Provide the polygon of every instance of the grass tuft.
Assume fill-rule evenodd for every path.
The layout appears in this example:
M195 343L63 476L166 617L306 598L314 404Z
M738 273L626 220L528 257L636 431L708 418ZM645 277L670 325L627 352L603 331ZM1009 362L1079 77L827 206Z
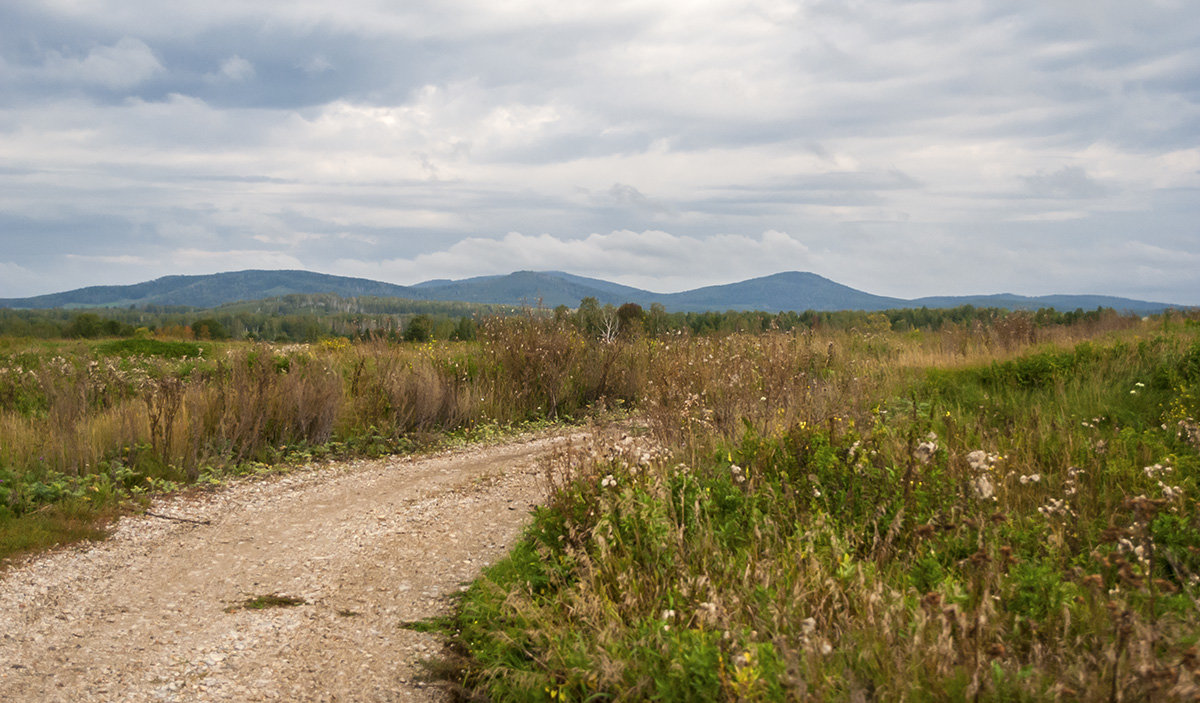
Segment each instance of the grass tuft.
M274 593L251 597L226 609L226 612L235 612L239 610L261 610L273 608L281 608L294 607L307 604L307 601L302 598Z

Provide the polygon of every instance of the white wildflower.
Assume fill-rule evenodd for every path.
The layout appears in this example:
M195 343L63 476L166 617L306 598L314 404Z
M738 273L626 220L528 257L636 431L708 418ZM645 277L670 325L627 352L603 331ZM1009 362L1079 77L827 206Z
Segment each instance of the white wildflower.
M937 450L937 444L931 440L919 444L912 454L921 464L929 464Z
M1047 503L1037 509L1039 513L1046 517L1050 517L1058 515L1066 515L1071 513L1070 509L1063 500L1048 498Z
M986 475L980 475L974 479L973 484L974 489L978 498L982 500L986 500L991 499L994 495L994 488L990 481Z

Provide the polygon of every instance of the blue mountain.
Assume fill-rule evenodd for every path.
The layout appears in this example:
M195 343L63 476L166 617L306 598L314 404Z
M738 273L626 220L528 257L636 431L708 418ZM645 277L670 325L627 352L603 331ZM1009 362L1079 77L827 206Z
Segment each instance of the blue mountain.
M1179 306L1100 295L1053 295L1034 297L1009 294L905 299L874 295L835 282L811 272L786 272L739 282L664 294L558 271L526 271L456 280L432 280L410 286L303 271L248 270L195 276L174 275L127 286L96 286L28 298L0 299L0 308L61 308L164 305L209 308L233 302L256 300L292 294L332 293L343 297L379 297L555 307L562 305L575 308L583 298L594 298L601 304L637 303L645 307L658 303L670 311L716 311L739 310L788 311L878 310L915 307L944 308L964 305L1018 309L1051 308L1069 310L1108 307L1121 311L1148 314Z

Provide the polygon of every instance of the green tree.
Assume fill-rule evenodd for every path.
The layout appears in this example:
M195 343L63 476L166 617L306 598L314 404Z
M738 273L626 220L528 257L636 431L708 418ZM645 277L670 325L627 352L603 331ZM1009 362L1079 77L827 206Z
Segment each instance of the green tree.
M215 319L211 318L205 318L194 321L191 325L194 334L197 339L223 340L229 338L229 334L225 326Z
M576 318L577 324L582 331L590 335L598 334L601 326L602 313L597 298L588 296L582 299L576 314Z
M471 317L461 317L453 334L453 338L460 341L473 341L476 337L476 323Z
M94 338L100 336L103 330L103 322L99 316L93 313L83 313L75 316L65 330L66 337L81 338Z
M658 336L663 334L668 331L668 319L664 304L655 302L651 304L649 313L645 321L647 332L653 336Z
M618 323L618 333L624 337L637 337L643 333L646 314L642 307L636 303L629 302L620 306L616 312Z
M427 342L432 338L433 328L433 322L429 315L420 314L415 316L408 321L403 333L403 340L410 342Z

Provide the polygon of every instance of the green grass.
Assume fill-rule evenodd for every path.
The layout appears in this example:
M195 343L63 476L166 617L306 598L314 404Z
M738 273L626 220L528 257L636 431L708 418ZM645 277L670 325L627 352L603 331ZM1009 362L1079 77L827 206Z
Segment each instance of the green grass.
M226 609L226 612L234 612L238 610L262 610L276 608L289 608L309 604L304 598L274 593L250 597L240 603Z
M66 502L56 505L49 505L34 513L17 516L0 517L0 555L7 561L25 554L36 553L54 547L89 540L98 540L108 536L103 524L113 515L112 511L81 505L77 502Z
M95 345L95 351L101 355L128 356L150 356L168 359L180 359L190 357L194 358L200 356L204 345L190 342L178 341L167 341L148 338L132 338L108 341Z
M156 491L289 464L411 450L431 442L494 439L508 426L583 417L594 408L618 408L641 427L626 437L567 456L549 473L554 488L520 545L468 590L453 621L429 623L454 637L456 683L495 700L1001 700L1108 699L1114 686L1126 700L1180 698L1197 666L1200 625L1200 327L1155 322L1045 331L1007 324L912 334L846 331L695 338L623 338L606 345L562 321L519 318L482 324L478 343L454 345L322 345L284 350L235 343L205 360L139 352L109 357L82 344L10 348L0 376L0 548L23 550L97 534L100 517Z
M1179 423L1200 416L1200 344L1194 336L1169 336L1034 351L1006 361L930 372L869 387L870 398L845 398L817 422L802 421L761 433L751 422L735 440L710 442L710 453L680 467L689 450L649 466L627 457L595 464L582 457L534 519L523 541L467 591L450 632L461 657L456 681L493 700L897 700L1107 700L1115 685L1125 699L1186 700L1197 665L1200 583L1200 442L1180 433ZM967 456L978 449L994 455L994 465L971 467ZM875 407L873 415L854 417L854 406ZM927 464L913 450L931 441Z

